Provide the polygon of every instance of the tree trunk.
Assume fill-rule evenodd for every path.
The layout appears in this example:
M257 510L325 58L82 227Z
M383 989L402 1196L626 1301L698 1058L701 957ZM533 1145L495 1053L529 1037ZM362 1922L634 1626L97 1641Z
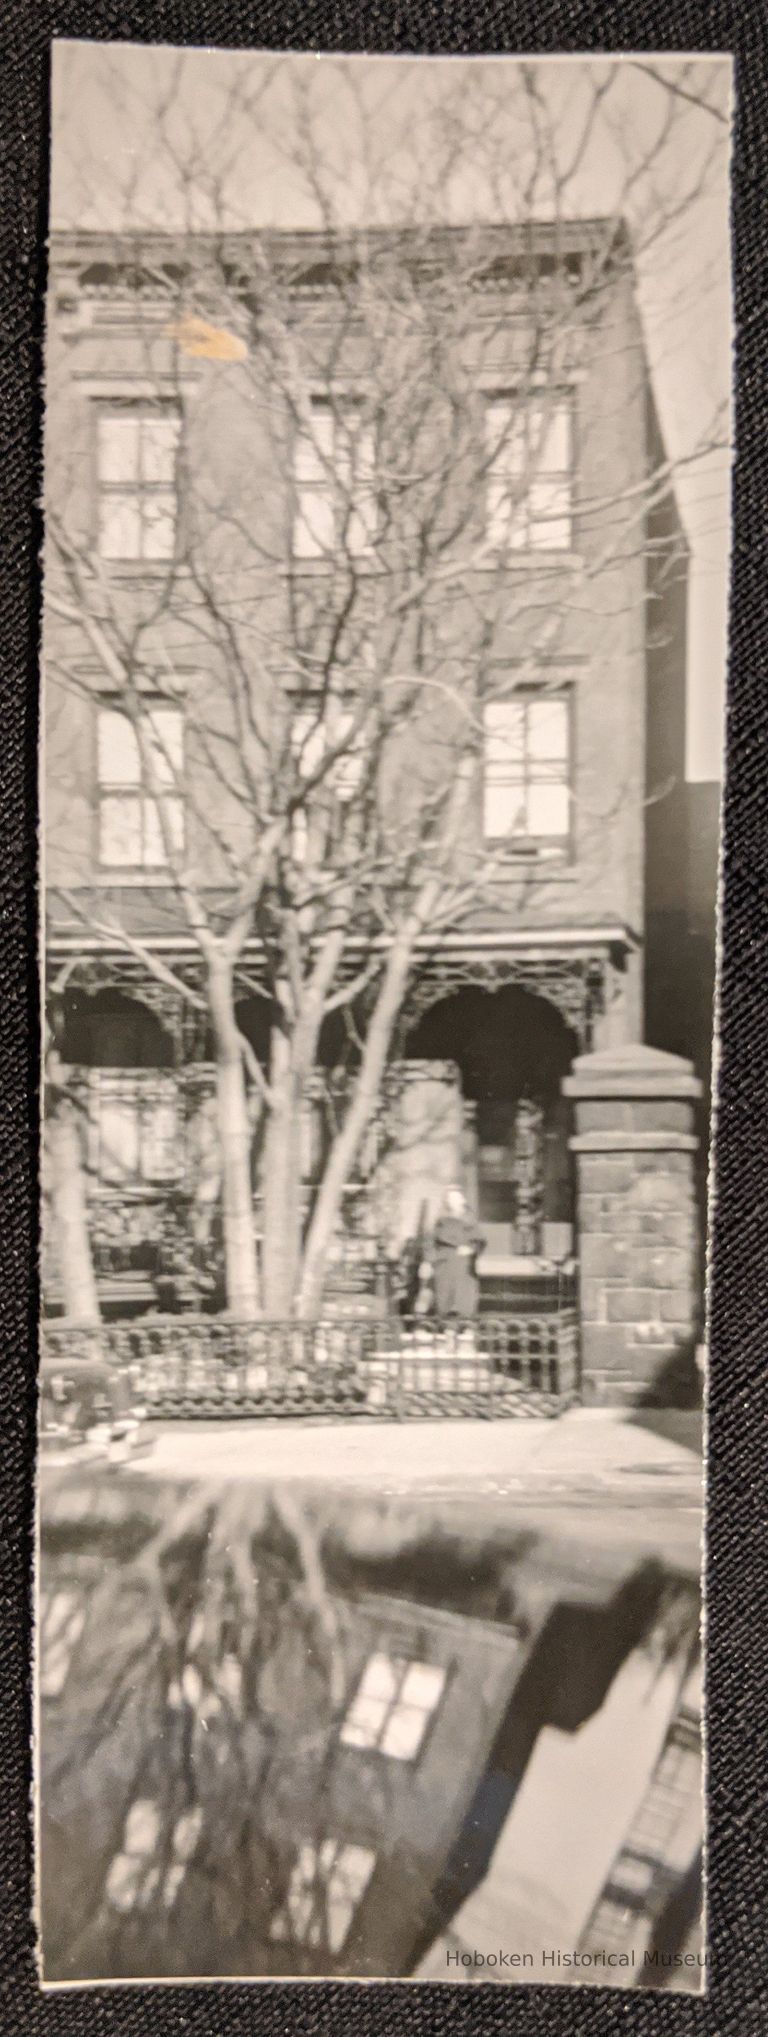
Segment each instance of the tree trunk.
M279 1026L273 1027L270 1068L270 1103L263 1157L262 1275L265 1313L276 1321L290 1317L295 1311L301 1252L302 1206L302 1085L293 1066L290 1039Z
M332 1148L315 1205L305 1245L301 1281L298 1296L298 1314L310 1319L318 1313L321 1302L329 1244L340 1210L343 1193L380 1094L391 1040L407 984L411 947L404 942L392 950L382 988L366 1034L362 1060L346 1117Z
M51 1222L54 1231L61 1283L64 1314L69 1319L85 1325L100 1322L100 1309L91 1250L80 1132L75 1101L62 1088L47 1120L46 1134L50 1171Z
M252 1128L249 1113L242 1051L234 1011L234 991L231 965L219 955L209 963L209 998L216 1053L217 1098L221 1160L225 1279L228 1314L241 1321L255 1321L259 1315L259 1286L256 1254L251 1173Z

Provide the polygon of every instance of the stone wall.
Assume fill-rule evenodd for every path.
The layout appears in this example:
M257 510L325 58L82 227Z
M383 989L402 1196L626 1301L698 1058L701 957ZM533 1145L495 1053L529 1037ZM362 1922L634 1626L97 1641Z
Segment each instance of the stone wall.
M635 1044L578 1058L562 1087L575 1104L575 1133L570 1142L577 1166L582 1376L584 1401L602 1403L651 1401L673 1405L687 1396L695 1379L694 1348L700 1329L700 1278L696 1221L694 1108L701 1089L687 1060Z

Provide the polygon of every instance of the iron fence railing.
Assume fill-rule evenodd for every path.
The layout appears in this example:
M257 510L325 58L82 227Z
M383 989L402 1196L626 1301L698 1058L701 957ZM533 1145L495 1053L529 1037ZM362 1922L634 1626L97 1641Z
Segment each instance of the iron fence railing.
M45 1325L42 1370L43 1427L64 1428L79 1397L84 1409L101 1407L102 1418L117 1399L121 1408L141 1406L150 1417L317 1416L419 1417L465 1415L490 1418L558 1412L577 1397L577 1324L575 1310L485 1316L449 1324L425 1319L327 1319L307 1324L269 1321L242 1323L223 1316L148 1317L84 1327L61 1321Z

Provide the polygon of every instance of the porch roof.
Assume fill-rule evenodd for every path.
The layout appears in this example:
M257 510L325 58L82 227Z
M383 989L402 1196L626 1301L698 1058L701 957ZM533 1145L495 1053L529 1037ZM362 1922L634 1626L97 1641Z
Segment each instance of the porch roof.
M417 952L455 958L487 955L526 954L532 958L565 951L570 954L635 950L640 944L640 937L626 922L616 921L589 923L445 933L437 939L425 933L416 943ZM117 929L113 937L81 928L52 928L47 931L47 946L51 956L129 954L136 960L137 938L122 939ZM199 952L193 938L184 932L148 936L140 943L150 952L183 960L194 960ZM372 947L384 948L389 944L382 935L373 943L351 936L348 945L350 955L359 949L369 953ZM262 943L256 938L247 942L242 955L257 963L262 952Z

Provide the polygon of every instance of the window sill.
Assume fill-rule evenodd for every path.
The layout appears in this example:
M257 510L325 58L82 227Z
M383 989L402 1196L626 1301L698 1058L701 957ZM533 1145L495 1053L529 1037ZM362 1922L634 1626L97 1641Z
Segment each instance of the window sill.
M539 571L549 574L560 571L578 574L584 570L584 559L582 554L571 549L555 550L532 548L505 552L495 552L486 557L476 566L476 570L483 572L532 572Z
M340 551L332 555L302 557L292 554L283 569L285 576L299 577L306 575L311 578L330 573L337 573L344 569L350 569L367 576L381 575L385 569L374 551L358 555Z
M528 877L537 881L574 882L578 876L577 866L571 858L562 861L531 855L504 854L501 850L497 856L497 869L486 879L489 884L503 883ZM491 844L490 853L494 854Z
M176 578L189 577L189 569L172 557L154 560L109 558L95 551L100 569L108 576L134 584L143 582L150 588L154 588L160 578L174 574Z
M140 868L133 866L123 869L113 869L100 866L90 881L100 889L116 890L130 888L152 889L165 888L176 888L176 880L169 870L155 867Z

